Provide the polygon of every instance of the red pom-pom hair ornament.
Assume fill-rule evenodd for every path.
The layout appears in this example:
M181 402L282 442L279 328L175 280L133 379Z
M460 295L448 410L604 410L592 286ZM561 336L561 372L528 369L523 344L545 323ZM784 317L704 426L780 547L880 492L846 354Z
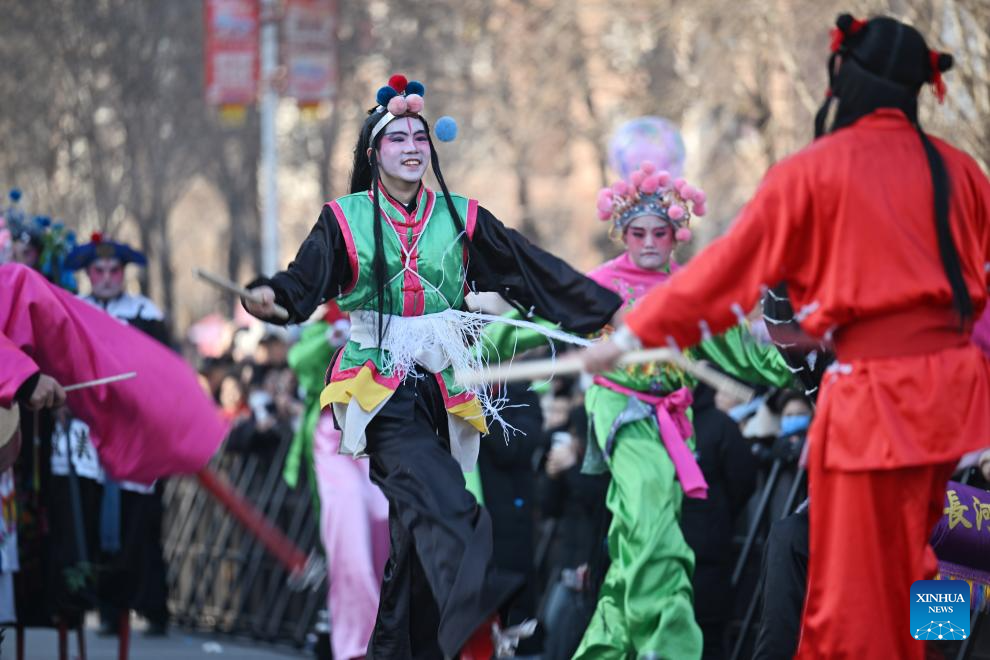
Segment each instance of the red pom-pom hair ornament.
M675 240L679 242L686 242L691 240L693 234L690 228L686 227L681 227L676 230L675 235Z
M408 81L404 75L400 74L393 74L388 81L389 86L396 90L400 94L405 92Z
M94 243L98 243L102 242L103 238L103 237L102 233L97 231L98 232L93 232L91 235L91 242Z

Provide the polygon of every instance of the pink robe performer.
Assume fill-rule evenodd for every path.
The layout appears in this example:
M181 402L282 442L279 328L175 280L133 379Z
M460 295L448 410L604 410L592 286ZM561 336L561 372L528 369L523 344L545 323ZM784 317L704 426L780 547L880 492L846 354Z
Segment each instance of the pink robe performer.
M204 395L191 368L176 354L154 340L48 282L39 274L20 264L0 265L0 405L9 406L19 385L38 369L64 386L129 372L137 372L136 378L70 392L67 401L72 410L91 427L93 441L105 469L115 479L148 483L166 475L194 473L206 465L227 432L212 402ZM155 442L145 442L148 428L155 428Z
M320 419L314 432L314 454L321 508L320 530L328 561L329 584L328 595L333 656L342 660L364 658L375 623L379 602L380 586L389 552L388 503L381 491L370 481L368 461L356 459L339 453L340 433L335 427L328 411Z

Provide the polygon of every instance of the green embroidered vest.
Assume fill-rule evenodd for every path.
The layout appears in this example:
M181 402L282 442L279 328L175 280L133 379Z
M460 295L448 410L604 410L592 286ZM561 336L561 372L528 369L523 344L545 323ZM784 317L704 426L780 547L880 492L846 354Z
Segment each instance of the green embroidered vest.
M444 197L422 186L419 192L415 212L409 215L402 206L382 191L379 197L381 211L387 221L382 227L388 291L390 295L384 313L405 316L417 316L462 308L465 290L464 238L455 226ZM374 207L370 191L340 197L330 204L345 238L354 279L336 300L343 311L363 310L374 311L377 301L372 265L375 249L373 229ZM369 348L363 349L354 341L349 341L335 371L343 371L372 362L381 376L382 363L381 351ZM464 226L473 226L477 203L459 195L450 195ZM453 380L447 368L443 375L450 394L454 394Z

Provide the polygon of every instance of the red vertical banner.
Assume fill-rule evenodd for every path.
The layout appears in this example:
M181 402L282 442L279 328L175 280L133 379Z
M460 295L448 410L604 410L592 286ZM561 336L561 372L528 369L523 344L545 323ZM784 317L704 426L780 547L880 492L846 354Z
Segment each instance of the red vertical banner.
M206 24L205 64L206 68L206 98L209 103L217 105L249 105L256 101L259 76L259 0L204 0L204 13Z
M337 11L336 0L286 0L283 24L283 60L287 75L286 95L295 98L300 106L312 106L331 99L336 91L337 77L336 45Z

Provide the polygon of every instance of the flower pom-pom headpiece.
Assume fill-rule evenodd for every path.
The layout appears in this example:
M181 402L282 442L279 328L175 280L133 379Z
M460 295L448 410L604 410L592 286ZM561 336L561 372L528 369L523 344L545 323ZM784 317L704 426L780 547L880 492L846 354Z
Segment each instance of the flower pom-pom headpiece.
M389 78L387 86L380 87L376 95L377 106L375 112L385 112L372 129L371 136L372 141L391 121L400 116L409 115L419 115L424 109L425 84L415 80L408 80L404 75L394 74ZM456 135L456 126L454 131Z
M450 142L457 138L458 127L456 122L451 116L443 116L437 120L434 129L438 139L442 142Z
M691 239L690 218L705 216L706 195L701 189L688 184L682 179L673 180L669 172L658 169L652 162L643 162L638 170L631 174L628 181L621 180L599 191L597 199L597 213L600 220L613 223L613 229L621 235L631 221L641 216L656 216L668 222L674 231L675 240L683 242Z

